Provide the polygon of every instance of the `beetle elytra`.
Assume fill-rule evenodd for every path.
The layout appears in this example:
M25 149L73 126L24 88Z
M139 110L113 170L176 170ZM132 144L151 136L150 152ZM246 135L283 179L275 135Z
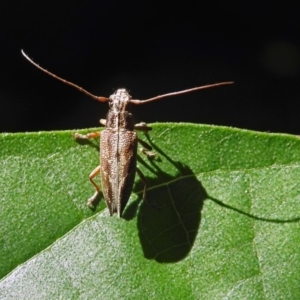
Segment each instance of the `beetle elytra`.
M145 199L146 195L146 180L142 173L136 166L137 154L137 143L141 142L143 146L142 152L150 157L155 155L151 150L150 146L139 140L134 129L147 132L152 129L145 123L134 124L130 108L130 104L140 105L167 97L173 96L213 87L231 84L234 82L222 82L193 88L171 93L161 95L144 100L132 99L126 89L119 89L108 98L94 95L77 85L63 79L41 67L30 59L22 50L23 56L36 67L49 75L65 83L74 87L94 99L100 102L109 102L109 109L106 120L102 119L99 122L106 127L103 131L90 133L85 135L75 133L74 137L78 139L88 139L100 136L100 165L93 170L89 178L95 189L95 194L86 202L90 206L94 206L100 192L100 188L94 180L97 175L101 174L101 185L103 195L111 216L115 213L121 217L130 196L134 182L135 172L139 175L144 184L143 198Z

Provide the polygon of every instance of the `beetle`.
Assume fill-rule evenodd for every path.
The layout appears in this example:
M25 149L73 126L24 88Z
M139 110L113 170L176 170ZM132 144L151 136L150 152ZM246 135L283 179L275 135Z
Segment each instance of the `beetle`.
M87 205L93 207L96 203L100 192L100 188L94 180L97 175L101 174L101 185L103 195L111 216L116 213L120 218L128 202L134 183L135 174L136 172L144 183L143 198L146 201L146 191L147 185L145 177L136 165L137 157L137 143L140 142L146 148L142 148L142 152L149 157L155 156L155 153L151 152L151 147L144 142L138 139L137 135L134 129L147 132L153 129L145 123L134 124L132 115L130 111L131 104L140 105L168 97L208 88L224 85L232 84L234 82L222 82L165 94L144 100L132 99L127 90L123 88L115 91L109 98L95 95L92 94L81 87L58 76L41 67L33 61L21 50L24 57L35 66L47 74L79 90L97 101L109 103L109 109L106 120L102 119L99 122L107 128L100 132L94 132L83 135L76 132L73 136L77 139L88 139L100 136L100 165L95 168L88 177L96 190L92 197L88 199Z

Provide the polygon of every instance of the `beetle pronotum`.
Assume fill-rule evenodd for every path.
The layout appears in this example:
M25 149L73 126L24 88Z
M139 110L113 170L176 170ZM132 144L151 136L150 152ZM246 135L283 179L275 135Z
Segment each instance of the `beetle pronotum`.
M144 183L143 199L145 199L146 193L146 181L142 173L136 166L137 152L137 141L141 142L145 148L141 149L143 153L149 156L155 155L151 152L151 147L138 139L134 129L148 132L151 128L145 123L134 124L132 115L129 111L130 103L138 105L147 103L167 97L183 94L203 89L231 84L234 82L224 82L197 87L176 92L168 93L144 100L132 99L126 89L119 89L108 98L94 95L90 93L81 87L58 76L41 67L33 61L21 50L24 57L36 67L51 76L79 90L94 99L100 102L109 102L109 110L106 120L102 119L99 122L107 128L100 132L95 132L84 135L75 133L74 137L80 139L89 139L101 136L100 141L100 165L93 170L89 178L95 189L94 195L88 200L87 204L93 206L100 192L100 188L93 179L101 173L101 185L103 195L111 216L116 213L120 218L128 201L133 187L135 173L136 171Z

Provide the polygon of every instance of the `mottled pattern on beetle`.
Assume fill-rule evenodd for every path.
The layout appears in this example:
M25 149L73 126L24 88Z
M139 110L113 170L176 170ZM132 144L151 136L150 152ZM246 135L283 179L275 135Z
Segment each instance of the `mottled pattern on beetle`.
M111 215L116 213L121 216L130 196L133 186L136 168L135 164L137 152L137 136L135 132L131 131L122 131L120 132L107 129L101 132L100 149L102 150L100 154L101 177L103 194Z
M120 114L116 114L115 112L111 111L109 111L107 115L106 122L106 128L109 129L117 131L118 129L119 131L126 130L133 131L134 129L134 124L132 116L132 114L127 111L124 112Z
M134 181L136 167L137 145L137 134L133 131L134 126L132 114L127 111L131 97L125 89L120 89L110 96L110 102L109 100L110 109L107 115L106 124L106 129L101 132L100 147L101 151L100 156L102 191L111 215L117 213L120 218L127 203L131 193Z

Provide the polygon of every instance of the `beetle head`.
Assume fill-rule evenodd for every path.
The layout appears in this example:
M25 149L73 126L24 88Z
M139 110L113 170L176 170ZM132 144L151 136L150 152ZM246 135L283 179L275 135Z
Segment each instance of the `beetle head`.
M130 103L131 97L126 89L122 88L115 91L109 98L109 103L110 109L114 111L115 112L122 112L127 111Z

